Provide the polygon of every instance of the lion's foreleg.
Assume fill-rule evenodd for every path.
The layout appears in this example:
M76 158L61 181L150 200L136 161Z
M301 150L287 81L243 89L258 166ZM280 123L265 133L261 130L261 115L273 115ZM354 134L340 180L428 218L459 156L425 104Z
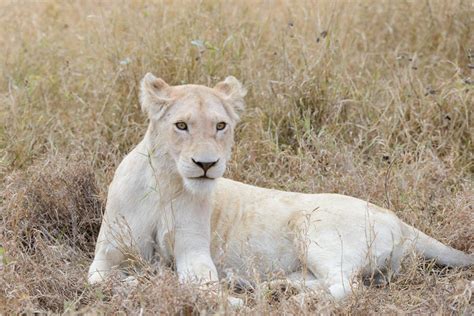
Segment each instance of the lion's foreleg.
M89 269L88 276L88 282L92 284L100 282L106 279L111 272L114 267L119 265L124 259L124 255L122 251L109 240L107 235L104 231L99 234L99 240L97 241L95 254L94 259Z
M206 202L189 201L191 202L182 205L176 217L174 252L176 263L177 272L181 280L185 282L188 281L200 283L204 283L218 281L218 274L214 263L211 257L210 248L211 235L210 232L210 221L211 211Z
M114 268L119 266L125 259L127 253L131 253L132 237L132 233L130 228L124 220L115 219L111 221L106 218L103 220L97 241L94 259L89 269L88 278L89 283L91 284L103 281L108 277Z

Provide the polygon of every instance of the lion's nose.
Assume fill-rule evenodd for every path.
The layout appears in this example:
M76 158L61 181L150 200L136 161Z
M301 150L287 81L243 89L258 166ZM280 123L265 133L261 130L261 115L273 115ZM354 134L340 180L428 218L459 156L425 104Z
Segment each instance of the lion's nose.
M197 161L193 159L192 160L193 162L206 172L213 166L218 162L218 160L211 162L207 162Z

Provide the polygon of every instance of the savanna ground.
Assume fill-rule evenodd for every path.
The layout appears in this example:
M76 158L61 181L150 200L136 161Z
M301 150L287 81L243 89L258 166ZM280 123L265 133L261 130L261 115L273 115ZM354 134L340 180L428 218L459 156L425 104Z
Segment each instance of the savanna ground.
M225 300L179 284L171 270L138 261L141 270L137 287L113 279L100 286L87 286L86 275L103 211L107 187L120 160L143 136L147 122L138 105L137 88L141 77L149 70L173 84L194 83L212 85L230 74L240 78L248 89L247 110L237 131L234 155L226 175L230 178L266 187L305 192L336 192L363 198L393 210L404 220L449 245L470 253L474 251L474 205L473 180L474 8L471 1L260 1L210 2L126 1L0 1L0 133L1 155L0 175L2 186L0 237L0 313L31 312L105 312L148 313L239 312L228 308ZM340 314L403 313L471 314L473 310L473 269L445 269L411 255L405 262L402 274L385 287L367 286L359 288L349 300L337 305L314 297L301 307L285 293L271 293L263 288L241 295L247 306L240 312L293 314L321 312Z

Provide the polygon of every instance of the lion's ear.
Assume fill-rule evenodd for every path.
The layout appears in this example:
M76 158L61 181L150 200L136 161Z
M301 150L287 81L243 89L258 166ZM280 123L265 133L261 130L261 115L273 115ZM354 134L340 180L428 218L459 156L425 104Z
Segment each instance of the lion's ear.
M224 81L218 83L218 84L213 88L224 96L226 101L232 106L237 115L243 112L245 105L244 97L247 95L247 91L240 82L236 78L232 76L228 76Z
M152 73L147 73L144 77L141 82L140 89L140 101L142 109L147 114L150 119L153 118L158 119L163 113L166 107L170 100L169 95L169 90L170 86L166 82L160 78L155 77Z

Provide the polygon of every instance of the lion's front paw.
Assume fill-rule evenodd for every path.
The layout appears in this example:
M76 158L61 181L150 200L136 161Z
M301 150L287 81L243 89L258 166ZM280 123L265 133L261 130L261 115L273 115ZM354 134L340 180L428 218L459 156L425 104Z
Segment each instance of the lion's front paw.
M218 281L217 272L214 266L204 263L194 263L185 268L178 272L180 281L183 283L189 282L194 283L199 283L216 282Z
M104 273L101 273L97 271L93 271L95 272L90 272L88 276L88 283L92 285L92 284L96 284L104 281L105 280L105 276Z

